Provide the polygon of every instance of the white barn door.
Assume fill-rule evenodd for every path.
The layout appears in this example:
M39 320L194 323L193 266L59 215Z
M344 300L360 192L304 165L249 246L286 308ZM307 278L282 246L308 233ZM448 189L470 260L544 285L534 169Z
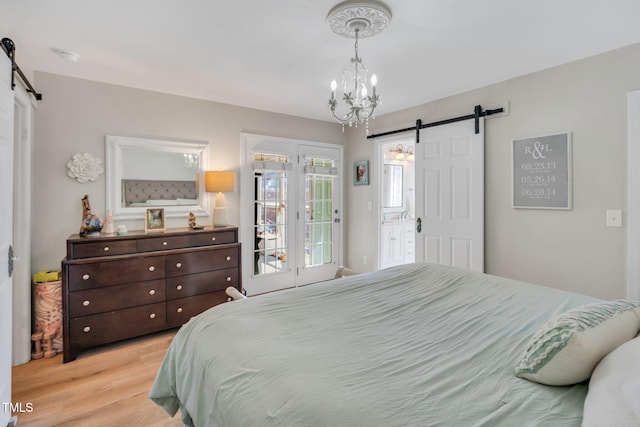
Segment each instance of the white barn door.
M484 272L484 119L480 118L480 132L476 135L474 119L423 129L420 134L420 143L416 144L416 261L425 261L454 266Z
M13 262L12 255L10 251L12 239L13 187L13 166L14 94L11 88L11 63L7 56L0 50L0 200L4 201L0 205L0 401L3 405L0 415L0 427L8 424L11 414L8 406L11 401L12 327L12 279L9 273L9 264Z

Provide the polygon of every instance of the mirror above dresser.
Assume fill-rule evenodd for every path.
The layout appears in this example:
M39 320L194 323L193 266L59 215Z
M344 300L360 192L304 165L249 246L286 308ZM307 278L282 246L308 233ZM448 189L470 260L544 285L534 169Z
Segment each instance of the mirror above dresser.
M187 217L188 213L192 212L197 216L206 216L209 212L209 197L201 184L201 179L205 166L209 164L209 144L205 142L191 142L117 136L107 135L106 140L106 209L112 213L114 220L135 220L144 218L147 207L164 208L167 218Z

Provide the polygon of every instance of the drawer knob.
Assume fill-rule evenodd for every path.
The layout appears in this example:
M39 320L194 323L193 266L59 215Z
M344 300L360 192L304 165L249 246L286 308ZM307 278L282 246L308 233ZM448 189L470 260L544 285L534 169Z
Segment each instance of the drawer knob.
M178 308L177 309L176 311L179 313L182 313L183 309L180 307Z
M230 261L231 259L230 255L229 257L228 255L226 258L226 261Z
M232 280L231 276L227 276L226 281L229 282Z
M155 267L153 266L151 266L147 269L151 272L155 271Z
M149 295L153 295L157 292L153 289L149 291Z
M157 316L156 315L155 313L151 313L149 317L152 319L153 319Z
M176 264L176 268L181 268L182 266L183 265L179 262L177 263Z
M168 243L169 242L163 241L162 245L165 246L169 245L168 244Z
M106 252L107 252L111 249L107 246L106 246L102 249Z
M181 285L177 285L176 288L178 291L182 290L183 288L183 286Z
M91 327L87 326L86 325L83 329L83 332L86 333L90 332L91 331Z
M89 274L84 274L82 277L82 279L86 281L87 280L91 277L90 276Z
M216 240L216 237L212 237L211 240L214 241Z
M86 307L90 305L90 301L88 300L84 300L82 304Z

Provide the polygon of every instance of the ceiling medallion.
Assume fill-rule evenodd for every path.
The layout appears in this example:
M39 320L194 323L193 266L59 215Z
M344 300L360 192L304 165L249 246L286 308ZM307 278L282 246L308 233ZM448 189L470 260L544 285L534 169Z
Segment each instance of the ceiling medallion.
M332 31L337 35L349 38L355 38L356 28L359 33L359 38L366 38L375 35L382 31L389 25L391 18L391 12L384 4L377 2L360 2L346 1L337 5L331 10L327 16L327 21Z
M344 113L337 113L338 101L335 94L338 87L336 80L331 81L331 96L328 103L329 108L334 118L343 125L347 124L350 126L365 123L368 131L368 118L375 118L374 112L380 101L380 96L377 92L377 78L375 74L371 74L370 87L367 78L368 71L358 54L358 42L360 38L370 37L379 33L387 27L391 19L391 12L385 5L379 2L362 2L346 1L334 7L327 16L327 21L332 31L339 36L355 39L355 54L344 68L340 87L341 97L346 109Z

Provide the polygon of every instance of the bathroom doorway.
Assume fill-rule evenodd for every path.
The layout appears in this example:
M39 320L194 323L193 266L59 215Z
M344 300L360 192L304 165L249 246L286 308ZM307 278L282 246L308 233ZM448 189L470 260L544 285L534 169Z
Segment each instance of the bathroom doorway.
M378 190L378 208L379 212L378 231L378 269L415 262L415 157L414 153L415 145L413 138L399 139L387 140L379 142L377 157L379 175Z

